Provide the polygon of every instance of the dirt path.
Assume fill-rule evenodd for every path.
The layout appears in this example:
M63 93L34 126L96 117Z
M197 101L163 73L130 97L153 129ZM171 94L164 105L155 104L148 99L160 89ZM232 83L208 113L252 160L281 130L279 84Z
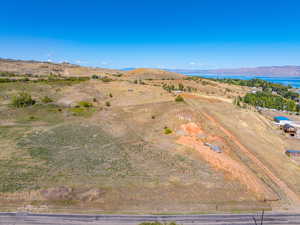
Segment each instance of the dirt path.
M240 142L234 134L225 128L224 129L223 125L212 116L202 110L201 112L206 118L207 119L213 123L225 134L235 143L244 154L256 164L258 168L262 170L276 185L283 191L291 204L296 205L300 205L300 200L299 196L288 187L286 183L285 183L281 180L267 167L248 149ZM192 99L187 99L187 102L191 103L192 105L197 106L196 103L194 103Z

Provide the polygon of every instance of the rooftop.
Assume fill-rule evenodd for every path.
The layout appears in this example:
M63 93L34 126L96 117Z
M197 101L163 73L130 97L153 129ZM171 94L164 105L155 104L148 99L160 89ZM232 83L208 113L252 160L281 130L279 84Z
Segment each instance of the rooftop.
M300 150L286 150L286 152L291 153L300 153Z
M286 120L289 121L290 119L286 117L282 116L276 116L275 118L274 116L274 120L278 120L278 121L282 120Z

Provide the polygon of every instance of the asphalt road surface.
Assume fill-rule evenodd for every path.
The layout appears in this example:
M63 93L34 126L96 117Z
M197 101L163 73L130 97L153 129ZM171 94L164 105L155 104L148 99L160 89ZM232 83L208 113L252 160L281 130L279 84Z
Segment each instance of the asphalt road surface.
M259 214L238 214L194 215L83 215L61 214L34 214L17 212L19 213L0 213L0 225L137 225L143 222L151 222L155 221L164 222L171 222L173 221L183 225L256 225L252 217L256 218L257 225L261 225ZM300 214L284 214L269 213L265 214L263 223L263 225L281 225L286 224L293 225L300 224Z

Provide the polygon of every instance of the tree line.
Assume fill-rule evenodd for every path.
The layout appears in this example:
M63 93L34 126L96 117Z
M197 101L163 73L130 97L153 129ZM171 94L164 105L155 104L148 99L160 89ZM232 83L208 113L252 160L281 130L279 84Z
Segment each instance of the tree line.
M279 95L285 98L294 100L299 97L299 93L294 92L289 90L293 87L289 85L285 85L274 83L260 79L255 78L255 79L248 80L234 79L226 78L222 78L224 79L212 79L212 80L224 83L232 84L235 85L252 87L261 88L263 92L271 93L274 92Z
M270 108L280 110L295 112L299 112L300 108L298 104L294 101L290 99L285 98L279 95L274 95L268 92L258 92L256 93L247 93L244 97L240 97L236 100L235 100L237 105L240 105L239 101L252 105L257 107L257 106L265 108Z
M284 85L270 82L260 79L254 78L256 79L247 80L225 78L221 79L210 79L219 82L225 83L242 86L253 87L260 88L261 90L254 93L248 93L243 97L238 96L234 101L234 104L240 106L244 103L257 107L269 108L274 109L287 111L294 112L300 112L300 107L295 100L300 97L299 93L289 90L293 87L289 85Z

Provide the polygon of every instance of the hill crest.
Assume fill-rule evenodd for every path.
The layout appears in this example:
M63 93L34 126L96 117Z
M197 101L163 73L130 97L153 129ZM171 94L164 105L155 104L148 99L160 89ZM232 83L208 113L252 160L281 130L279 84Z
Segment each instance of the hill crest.
M0 58L0 72L8 72L21 75L24 74L28 74L42 76L47 76L51 74L53 75L70 76L90 76L94 74L100 75L104 73L112 74L117 73L122 73L122 71L110 69L90 67L87 67L69 63L67 62L58 63L39 61L28 60L24 60L6 59Z
M133 79L181 79L185 77L185 75L177 73L164 70L160 69L146 68L139 68L127 72L125 75L127 77Z

